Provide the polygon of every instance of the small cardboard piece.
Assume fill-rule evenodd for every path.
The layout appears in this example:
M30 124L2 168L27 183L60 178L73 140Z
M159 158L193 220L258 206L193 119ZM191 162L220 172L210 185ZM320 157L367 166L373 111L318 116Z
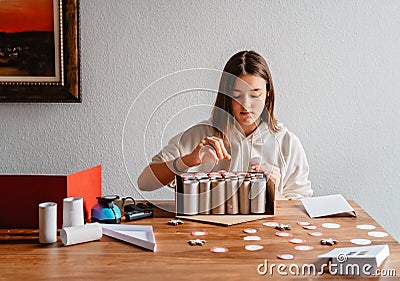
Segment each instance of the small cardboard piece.
M73 174L65 175L0 175L0 198L4 199L0 207L0 227L5 228L38 228L38 223L39 217L38 212L38 204L44 202L53 202L57 203L57 227L62 228L63 210L63 199L69 197L83 197L84 211L85 218L89 218L91 209L97 202L96 196L101 196L102 192L101 164L99 165Z
M103 234L125 242L130 243L143 248L150 250L154 252L156 251L156 243L152 226L150 225L137 225L115 224L101 224L103 230Z
M342 216L356 216L355 210L351 206L345 199L341 194L337 194L333 195L330 195L314 197L300 199L302 203L310 217L311 218L315 218L329 216L337 215Z
M389 246L386 244L384 245L364 246L358 247L336 248L326 253L322 254L318 256L320 263L324 263L327 264L330 260L335 266L330 270L334 269L334 272L330 272L333 274L348 275L370 275L376 273L376 268L380 266L386 258L390 255Z

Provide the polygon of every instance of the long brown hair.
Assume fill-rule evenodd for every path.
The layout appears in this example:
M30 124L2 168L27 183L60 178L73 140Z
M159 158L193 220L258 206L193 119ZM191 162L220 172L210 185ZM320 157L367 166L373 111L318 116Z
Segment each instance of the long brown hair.
M267 95L264 109L261 115L261 120L267 122L269 128L273 133L277 133L279 130L277 121L274 116L274 103L275 99L274 90L271 74L267 63L263 57L254 51L241 51L231 57L226 64L220 79L219 89L214 108L212 112L212 119L214 132L217 136L222 138L227 145L229 141L226 138L229 127L234 121L232 109L232 96L234 84L238 77L243 74L249 74L258 76L262 78L266 81L266 85Z

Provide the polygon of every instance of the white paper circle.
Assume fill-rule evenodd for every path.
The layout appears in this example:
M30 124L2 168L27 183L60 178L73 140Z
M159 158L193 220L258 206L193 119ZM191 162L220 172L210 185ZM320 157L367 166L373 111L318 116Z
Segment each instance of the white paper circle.
M276 232L275 234L276 236L285 237L290 237L293 235L291 233L283 232Z
M297 224L303 226L308 226L312 224L311 222L302 221L298 221Z
M302 239L296 238L294 238L288 241L291 243L296 244L301 244L306 242L307 241Z
M292 254L281 254L279 255L276 256L280 259L287 260L289 260L294 259L294 255Z
M367 245L371 244L371 241L367 239L351 239L350 242L357 245Z
M253 234L257 232L257 230L256 229L248 228L247 228L242 231L246 233Z
M249 241L258 241L262 239L258 236L246 236L242 238L244 239L242 240Z
M245 248L246 250L251 251L255 251L263 249L263 246L259 245L246 245Z
M196 236L200 236L207 235L207 232L201 231L195 231L191 233L191 235Z
M311 236L321 236L324 234L320 232L310 232L312 233L307 233Z
M321 226L325 228L336 229L341 227L340 224L332 223L323 223Z
M304 229L310 230L314 230L318 227L314 225L310 225L308 226L303 226Z
M228 252L228 249L223 247L214 247L210 249L211 252L218 253L223 253Z
M304 251L308 251L314 249L314 247L306 245L298 245L300 246L296 246L295 249L296 250Z
M275 222L266 222L262 223L262 225L271 227L275 227L279 225L279 223Z
M374 237L378 237L380 238L389 236L388 235L388 233L377 231L371 231L373 232L368 232L368 235Z
M372 230L376 228L375 226L366 224L363 224L355 226L359 229L368 230Z

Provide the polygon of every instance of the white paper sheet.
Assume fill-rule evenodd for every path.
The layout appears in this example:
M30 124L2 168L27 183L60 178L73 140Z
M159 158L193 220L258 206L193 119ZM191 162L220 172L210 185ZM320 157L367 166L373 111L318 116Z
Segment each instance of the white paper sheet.
M313 218L322 217L332 215L339 215L348 214L348 216L356 216L354 209L350 205L341 194L336 194L334 195L330 195L314 197L306 198L301 199L302 203L310 217Z

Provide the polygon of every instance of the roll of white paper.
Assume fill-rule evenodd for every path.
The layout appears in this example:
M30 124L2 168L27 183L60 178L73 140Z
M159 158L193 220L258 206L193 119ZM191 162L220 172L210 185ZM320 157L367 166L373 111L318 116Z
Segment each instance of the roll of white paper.
M53 243L57 241L57 203L51 202L45 202L39 204L39 243Z
M239 183L241 180L241 184L239 190L239 202L240 214L250 214L250 188L251 186L250 177L242 179L239 179Z
M211 183L209 179L201 179L199 182L199 212L202 214L210 214L211 204L211 190L210 192L211 187Z
M251 209L251 213L257 213L255 214L265 213L266 203L266 180L263 178L257 178L252 180L251 179L250 203Z
M183 213L186 215L193 215L198 214L199 210L199 182L196 180L185 180L183 184Z
M83 225L84 223L83 203L83 199L79 197L68 197L70 198L65 198L63 201L63 228L67 227Z
M226 213L229 214L237 214L239 213L238 182L238 178L236 177L230 177L225 180L226 190L226 199L227 197L226 206Z
M92 223L78 226L68 227L62 228L60 232L61 242L62 240L63 245L67 246L82 243L98 240L102 237L102 228L99 223Z
M225 204L226 194L225 183L224 179L220 178L216 179L211 181L211 202L212 208L211 213L214 214L225 214Z

